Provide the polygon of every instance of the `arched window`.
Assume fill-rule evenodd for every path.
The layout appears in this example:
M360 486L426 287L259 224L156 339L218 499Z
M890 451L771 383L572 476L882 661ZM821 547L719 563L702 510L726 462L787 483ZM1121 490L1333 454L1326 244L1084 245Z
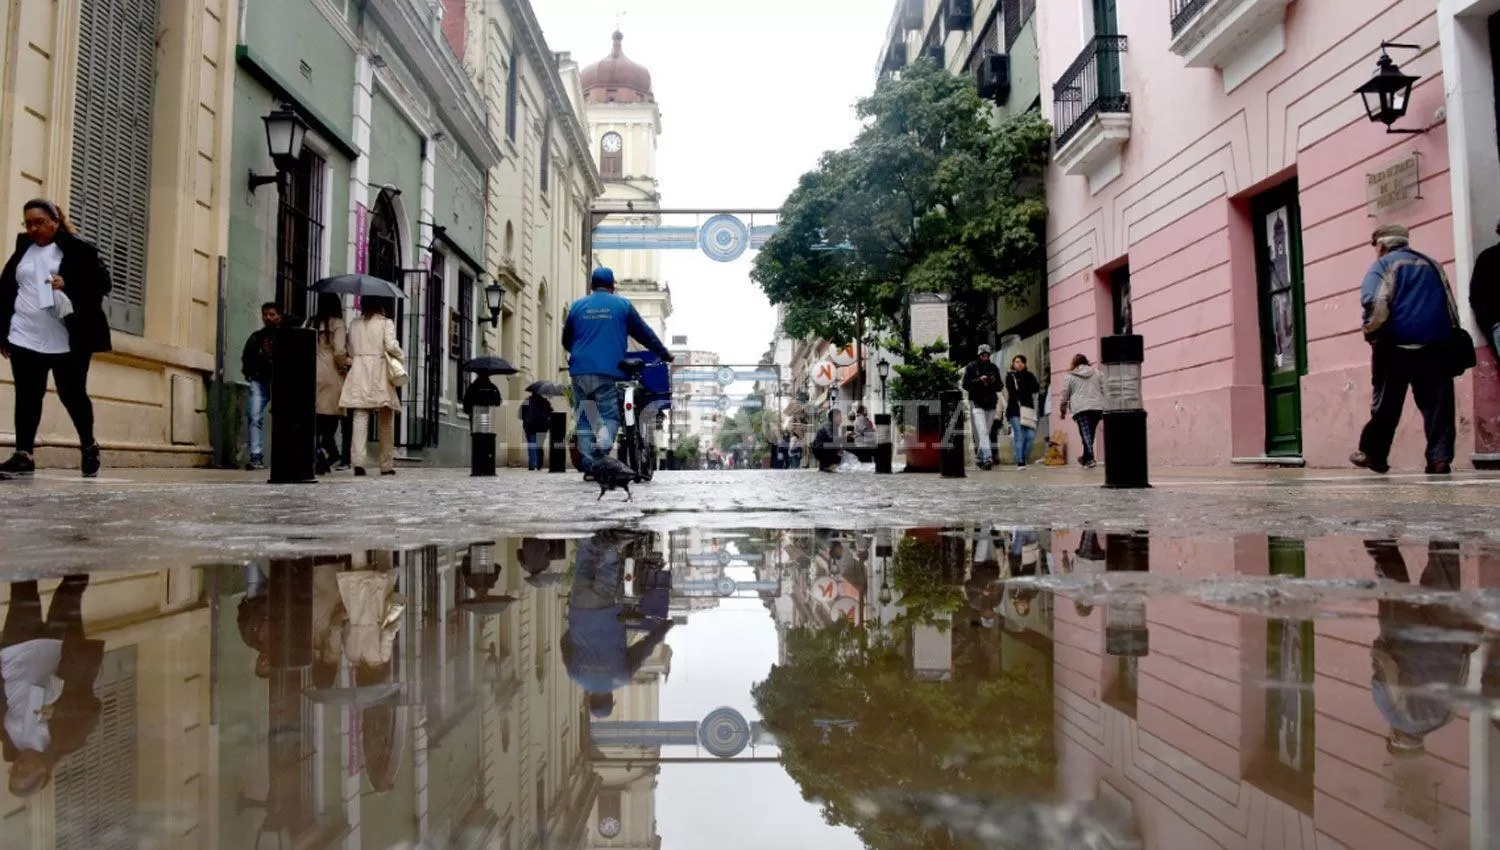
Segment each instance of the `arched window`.
M515 242L514 228L512 222L507 221L504 234L503 253L503 262L507 264L513 263L514 259L514 240Z
M370 217L367 250L367 273L372 276L393 282L399 286L403 282L398 278L403 261L400 243L398 219L390 192L383 190L377 197Z

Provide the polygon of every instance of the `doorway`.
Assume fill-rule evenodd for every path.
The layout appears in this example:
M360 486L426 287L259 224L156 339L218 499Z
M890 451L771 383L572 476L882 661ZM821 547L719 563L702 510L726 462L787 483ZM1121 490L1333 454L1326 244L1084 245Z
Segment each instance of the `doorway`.
M1114 335L1128 335L1134 333L1130 270L1127 264L1110 271L1111 328Z
M1296 180L1289 181L1255 198L1250 205L1256 243L1257 275L1266 417L1266 454L1275 457L1301 457L1302 449L1300 378L1307 373L1305 303L1299 200Z

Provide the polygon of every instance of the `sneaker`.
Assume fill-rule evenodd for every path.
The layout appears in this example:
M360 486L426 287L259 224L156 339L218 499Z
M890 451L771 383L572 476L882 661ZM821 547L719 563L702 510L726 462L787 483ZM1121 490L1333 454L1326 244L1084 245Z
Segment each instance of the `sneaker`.
M1451 463L1443 461L1437 461L1435 462L1429 462L1426 467L1425 473L1428 475L1450 475L1452 472Z
M352 468L350 464L341 462L335 467L335 471L348 471Z
M381 473L382 476L395 476L397 471L393 470L382 470Z
M83 478L98 478L102 465L100 445L96 444L81 450L81 469Z
M1083 464L1085 469L1092 469L1097 466L1097 462L1092 460Z
M261 456L257 455L252 455L245 468L248 471L258 471L265 470L266 467Z
M1017 464L1017 469L1020 471L1026 471L1028 468L1027 464Z
M13 476L22 475L32 475L35 471L35 464L31 455L23 452L16 452L6 461L0 465L0 473Z
M1357 451L1350 456L1349 460L1352 465L1372 471L1381 474L1389 472L1390 468L1386 461L1378 461L1371 458L1363 452Z

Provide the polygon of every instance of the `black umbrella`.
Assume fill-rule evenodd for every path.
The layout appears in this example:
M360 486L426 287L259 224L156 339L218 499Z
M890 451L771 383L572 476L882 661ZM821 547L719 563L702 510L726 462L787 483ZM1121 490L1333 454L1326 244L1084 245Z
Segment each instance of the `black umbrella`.
M502 357L491 355L484 355L467 360L462 365L463 371L484 375L515 375L519 370Z
M316 282L309 288L316 293L349 294L367 297L383 297L399 299L406 299L406 294L392 282L365 274L348 274L323 279Z
M549 571L533 575L527 576L524 580L528 585L539 589L559 586L564 580L564 575L554 572Z
M533 393L545 396L560 397L565 396L566 392L565 388L559 383L550 381L535 381L525 388L526 393Z

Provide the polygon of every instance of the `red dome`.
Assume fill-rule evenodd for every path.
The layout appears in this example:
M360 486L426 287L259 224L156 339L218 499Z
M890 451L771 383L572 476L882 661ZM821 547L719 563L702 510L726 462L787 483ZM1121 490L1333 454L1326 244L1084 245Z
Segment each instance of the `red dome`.
M615 102L653 102L652 79L649 70L626 57L622 50L623 34L617 30L613 35L614 44L611 54L606 58L586 68L582 73L581 81L584 88L586 101L594 103Z

